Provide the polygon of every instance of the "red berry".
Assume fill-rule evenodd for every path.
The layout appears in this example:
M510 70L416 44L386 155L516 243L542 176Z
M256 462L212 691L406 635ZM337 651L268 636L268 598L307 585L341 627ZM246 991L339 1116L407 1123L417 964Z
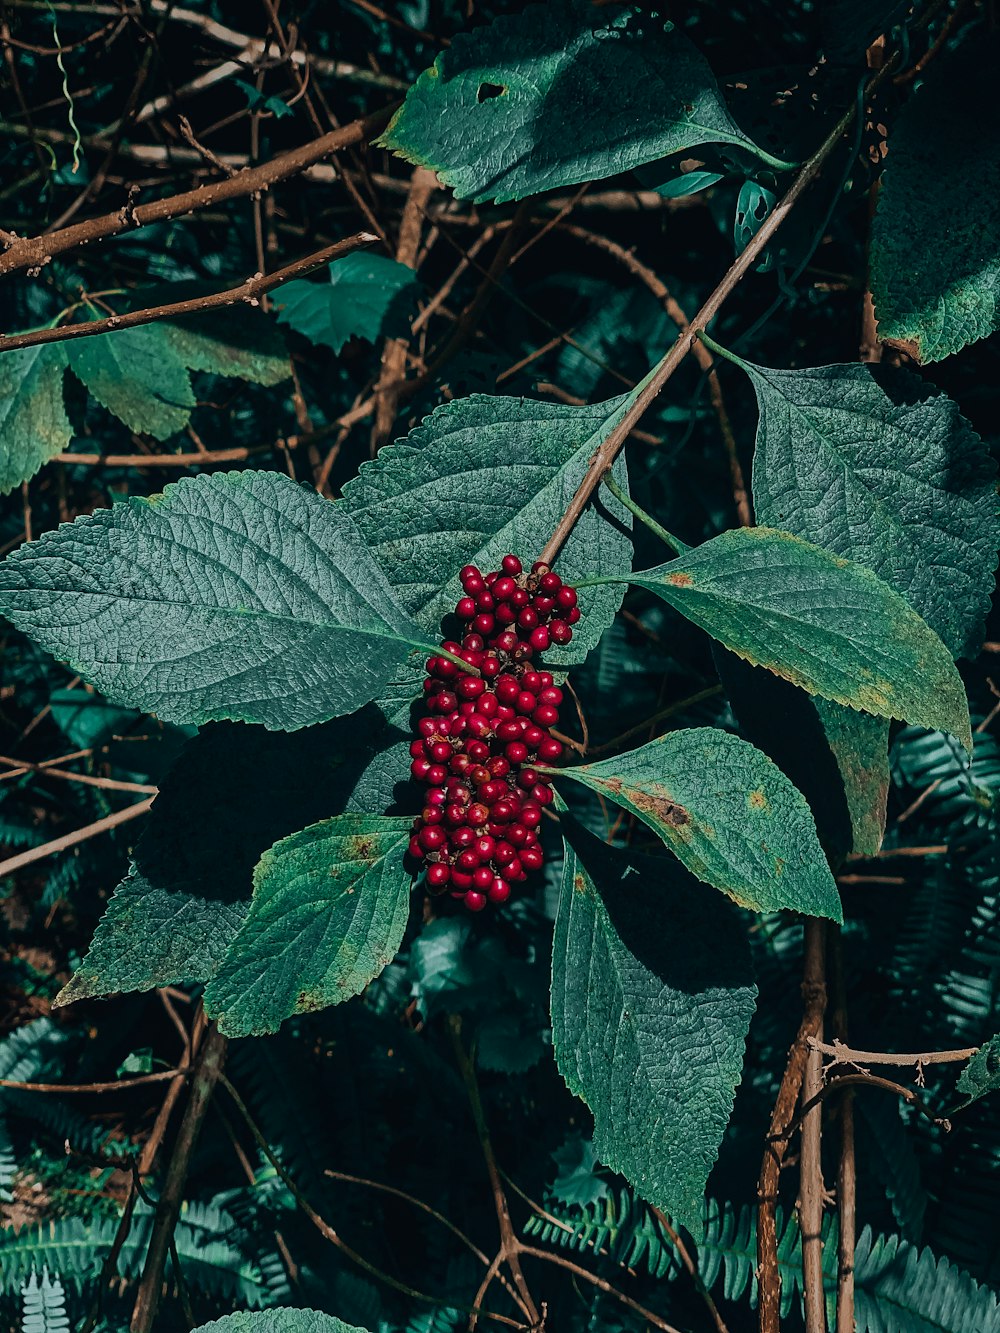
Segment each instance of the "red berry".
M422 848L427 851L434 851L439 850L446 844L447 836L443 829L435 825L425 825L417 837Z
M456 695L449 691L442 691L428 700L429 707L435 712L441 714L450 714L457 708L458 700Z
M564 697L563 691L556 687L548 686L541 689L538 694L539 703L550 704L557 707L563 703Z
M456 688L459 695L465 700L474 700L486 691L486 682L476 676L463 676L458 682Z
M415 758L411 764L410 771L413 778L419 781L427 781L427 776L432 767L430 761L425 758Z
M473 848L481 863L485 863L493 857L496 846L496 839L491 835L487 834L479 836L473 846Z
M520 818L521 823L528 829L536 828L540 824L542 817L542 812L537 804L525 803L522 807Z
M492 590L494 598L498 601L508 601L517 590L517 584L513 578L505 575L498 578L494 584Z
M442 892L451 880L451 869L447 865L435 863L428 866L427 871L427 883L430 891Z
M506 757L502 755L494 755L487 761L486 766L493 778L504 778L510 771L511 765Z
M480 865L473 873L473 887L481 892L487 892L491 886L494 876L492 869L484 865Z
M510 741L505 748L505 755L512 764L518 764L522 763L527 759L528 753L528 747L521 741Z
M419 720L417 728L420 735L426 738L439 734L444 734L442 722L438 719L428 717L424 717Z
M504 674L497 678L494 688L498 700L502 703L515 703L521 692L521 686L515 676L508 674Z
M443 820L444 816L442 807L435 805L426 805L421 812L421 820L426 825L431 825L440 824Z
M446 806L444 813L444 817L447 823L456 827L463 824L465 819L465 806L455 802Z
M492 821L498 824L504 824L508 823L515 817L518 808L513 800L505 799L495 803L492 809Z
M555 595L555 601L560 608L569 609L576 607L578 598L575 589L566 586L559 588Z
M479 668L484 679L492 679L499 675L502 668L499 659L494 656L486 655L479 664Z
M539 623L539 616L529 605L518 612L517 623L520 628L526 630L534 629Z
M539 581L539 587L542 592L548 594L557 595L562 586L562 580L558 575L551 571L542 575Z
M462 751L453 755L449 763L449 768L452 773L457 776L464 776L471 763L469 756Z
M531 750L535 750L543 743L546 738L546 734L544 730L536 725L530 725L525 730L523 734L523 741Z
M456 864L459 869L466 873L473 874L478 867L479 863L479 859L474 849L471 847L459 853Z
M521 574L523 570L522 564L516 555L508 554L503 557L501 564L501 568L504 573L515 576Z
M477 615L472 623L474 628L480 635L487 636L491 635L495 628L495 620L493 614L488 612L484 612Z
M493 878L488 890L488 895L489 901L495 904L501 904L507 901L511 892L511 885L501 877Z
M458 617L464 620L471 620L477 615L477 608L476 601L470 596L465 596L459 600L456 606L455 612Z
M497 738L505 742L519 740L521 733L521 728L516 720L512 719L498 723L496 730ZM514 759L512 762L521 762Z
M509 880L516 882L522 881L526 878L526 874L523 868L523 864L520 858L516 857L509 862L505 868L505 874Z
M525 847L521 852L519 858L524 869L530 871L541 869L544 860L544 856L540 848L533 847Z
M417 836L412 835L409 841L409 854L419 860L423 859L424 850Z
M539 758L546 762L553 762L561 757L563 750L562 744L550 736L541 742L538 746L538 750Z
M556 606L555 599L543 596L536 596L533 600L531 605L541 619L546 619Z
M425 797L428 806L438 808L443 808L447 803L447 798L445 789L441 787L436 787L429 790Z
M485 804L478 802L470 806L466 816L468 824L474 829L486 825L490 820L490 811Z
M497 636L492 642L493 646L500 652L512 653L518 646L518 638L515 632L511 630L505 630Z
M565 622L571 626L577 623L581 617L581 612L579 607L574 607L569 611L565 617Z
M448 768L442 764L435 763L427 770L426 779L429 785L436 786L442 785L448 779Z
M452 888L463 892L471 888L473 883L473 877L471 873L466 872L453 868L451 872L451 882Z
M516 588L510 597L510 604L519 610L528 607L531 599L529 593L525 590L520 588Z
M463 567L459 574L460 579L463 584L469 579L478 579L482 578L480 570L475 566L470 564Z
M528 829L521 823L512 823L507 830L507 840L517 848L524 846L528 840Z
M484 693L477 702L478 715L484 721L495 716L499 705L498 701L494 693ZM489 725L487 721L487 729L489 729Z
M545 806L551 803L553 799L552 788L540 782L536 787L532 789L531 796L532 800L541 806Z
M453 846L463 848L468 848L473 844L477 835L475 831L466 824L454 830L451 836L450 840Z
M554 633L555 625L551 628L544 626L539 626L532 630L529 641L531 647L536 650L542 652L546 651L550 645L550 641L556 637Z
M494 854L494 859L498 865L505 865L517 855L516 848L508 841L504 839L497 842Z
M561 645L569 644L573 636L572 629L563 621L554 621L549 628L549 632L554 643Z
M437 763L441 763L451 759L453 752L452 746L446 741L432 741L429 746L429 757Z
M488 899L484 894L473 889L471 889L465 893L463 901L467 909L474 912L482 911L486 907Z
M540 704L534 711L532 715L533 720L540 726L545 727L552 727L558 720L559 714L557 708L549 704Z

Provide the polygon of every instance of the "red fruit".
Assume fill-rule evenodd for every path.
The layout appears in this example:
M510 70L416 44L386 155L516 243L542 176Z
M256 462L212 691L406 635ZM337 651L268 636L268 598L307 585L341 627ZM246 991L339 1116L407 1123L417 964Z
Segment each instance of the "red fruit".
M460 781L453 779L448 782L447 791L449 801L465 805L472 799L472 793L471 789L464 780Z
M516 848L509 842L505 840L498 840L496 846L494 853L494 859L498 865L504 865L510 862L517 854Z
M535 695L527 690L523 690L518 696L514 705L519 713L526 715L531 714L537 706L537 699Z
M441 720L429 717L425 717L418 720L417 728L420 735L427 738L440 734L445 734L444 725Z
M516 555L508 554L503 557L501 564L501 570L508 575L520 575L523 571L523 567L521 562Z
M525 590L517 587L510 597L510 604L519 610L528 607L531 599L529 593Z
M488 900L484 894L473 889L471 889L465 893L463 901L467 909L474 912L482 911L486 907Z
M536 596L533 600L531 605L541 619L546 619L554 609L556 605L555 599L545 596Z
M523 742L531 750L537 749L546 740L546 732L541 728L536 725L529 725L525 730L523 734Z
M563 703L564 695L562 690L556 687L550 685L541 689L538 694L538 698L540 703L550 704L557 707Z
M496 733L498 739L505 742L509 741L514 742L520 739L521 732L521 728L516 720L512 719L497 724ZM516 759L511 762L521 762Z
M505 755L511 764L518 764L522 763L527 759L528 753L528 746L522 741L510 741L505 747Z
M487 761L486 766L493 778L503 778L510 772L511 766L509 761L504 755L494 755Z
M466 818L468 823L473 829L481 827L487 824L490 820L490 811L485 804L478 802L470 806Z
M543 686L543 673L532 670L524 672L521 678L521 688L537 695L539 691Z
M488 719L496 715L499 703L494 693L486 693L481 696L477 702L478 715L483 719Z
M484 679L491 680L497 676L502 669L501 664L496 657L487 655L482 660L479 665L480 671Z
M428 757L437 763L442 763L450 759L453 754L452 746L446 741L431 741L428 748Z
M579 607L574 607L565 615L565 622L571 626L577 623L581 617L581 612Z
M447 865L434 863L427 867L427 886L433 892L442 892L448 885L451 879L451 869Z
M554 639L558 642L554 632L556 625L551 627L539 626L532 630L529 641L531 648L540 652L546 651L550 646L550 642Z
M490 779L482 785L478 793L479 797L484 803L491 805L497 801L505 798L509 791L507 783L500 779Z
M423 860L424 850L417 835L412 835L409 841L409 854L419 860Z
M499 652L512 653L518 646L518 638L515 632L511 630L505 630L494 638L492 644Z
M445 821L456 828L464 823L465 819L465 806L456 802L448 805L445 809L444 814Z
M450 714L456 710L458 703L457 695L449 691L443 691L427 700L432 711L441 714Z
M464 777L471 763L469 756L464 751L453 755L449 763L449 769L454 775Z
M501 877L493 878L488 890L488 897L489 901L495 904L501 904L507 901L510 896L511 890L511 885Z
M415 758L411 764L410 771L413 778L419 781L427 781L427 776L433 766L428 759L422 758Z
M540 848L533 847L525 847L521 852L519 858L523 868L527 871L539 870L543 864L544 856Z
M480 570L476 566L469 564L462 568L460 572L460 581L464 584L469 578L478 579L482 578Z
M434 825L439 824L444 820L444 815L442 807L435 805L425 805L421 813L421 819L424 825Z
M415 740L410 743L409 752L412 758L419 758L425 756L425 743L421 740Z
M473 873L473 887L481 892L488 892L493 881L494 875L492 869L484 865L480 865Z
M473 874L479 865L479 859L474 849L471 847L459 853L456 864L458 869L466 873Z
M521 823L529 830L538 827L542 818L542 812L537 803L525 803L522 807L519 818Z
M541 806L546 806L552 802L553 798L552 788L539 782L530 794L532 800Z
M498 601L508 601L517 590L517 585L514 579L508 576L501 576L495 582L492 590L494 598Z
M483 764L475 764L468 770L467 777L473 784L477 788L481 788L491 780L489 772Z
M524 630L530 630L535 628L539 623L539 615L529 606L525 606L519 613L517 617L517 625Z
M526 877L526 873L523 868L523 863L517 856L505 866L505 874L510 881L517 882L522 882Z
M512 823L507 830L507 840L517 848L523 847L527 843L528 837L528 831L522 823Z
M544 594L557 595L563 586L560 576L551 571L542 575L539 581L539 588Z
M552 641L559 645L564 645L569 643L573 636L572 630L566 622L562 621L553 621L549 629Z
M472 848L481 863L485 863L493 857L496 847L496 840L493 836L486 834L478 837Z
M460 619L467 620L471 620L477 615L477 607L475 599L470 596L465 596L460 599L456 605L455 613Z
M487 636L491 635L495 628L495 619L492 613L488 612L482 612L476 616L472 623L474 628L480 635Z
M461 871L456 868L452 868L451 875L451 884L453 889L463 892L471 888L473 883L473 877L471 873Z
M435 825L425 825L417 836L421 846L426 851L437 851L444 847L448 838L443 829Z
M511 704L515 703L523 688L514 675L504 674L497 678L494 687L494 691L499 701L504 704Z
M558 709L552 705L548 704L540 704L534 711L532 715L533 720L541 727L551 727L557 723L559 716Z
M441 787L436 787L429 790L424 797L429 807L442 808L447 804L447 797L445 789Z
M473 844L477 835L474 829L473 829L466 824L454 830L449 841L455 846L461 848L468 848Z
M576 607L578 598L574 588L564 586L558 589L555 595L556 604L561 608L566 609L571 609Z
M551 737L542 740L538 746L538 752L539 758L545 762L550 763L560 758L563 752L563 744Z
M513 800L505 799L495 803L492 809L492 822L499 824L505 824L510 822L517 814L518 806Z

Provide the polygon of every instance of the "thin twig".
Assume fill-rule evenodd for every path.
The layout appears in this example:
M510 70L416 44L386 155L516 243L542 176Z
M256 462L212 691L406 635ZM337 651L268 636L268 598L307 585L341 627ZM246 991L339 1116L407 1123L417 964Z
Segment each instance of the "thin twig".
M823 1279L823 1248L822 1227L824 1200L821 1148L822 1110L815 1098L823 1086L822 1056L808 1041L802 1087L803 1110L801 1128L799 1214L801 1236L805 1324L807 1333L827 1333L825 1297ZM822 1038L826 996L826 922L818 918L807 918L804 928L804 957L803 990L806 1006L813 1018L817 1038Z
M379 238L367 232L360 232L269 274L259 272L249 277L237 286L223 291L144 309L115 314L101 319L11 335L0 334L0 352L45 344L79 339L149 324L157 321L178 318L242 303L257 304L262 295L285 282L302 277L318 268L354 251L375 244Z
M670 1239L682 1263L692 1280L698 1293L704 1302L718 1333L728 1333L727 1327L704 1281L692 1256L682 1238L666 1215L657 1207L650 1205L650 1209Z
M30 1082L4 1079L0 1079L0 1087L25 1092L62 1094L104 1094L186 1077L191 1071L187 1066L129 1078L111 1081L85 1084L65 1084Z
M814 1038L808 1042L811 1049L833 1058L827 1069L839 1064L849 1064L857 1066L873 1064L902 1067L965 1062L978 1053L979 1047L942 1051L935 1051L907 1054L899 1054L855 1049L838 1040L828 1044Z
M93 838L140 816L150 810L154 797L144 801L136 803L79 829L37 847L31 848L0 863L0 877L11 874L63 850Z

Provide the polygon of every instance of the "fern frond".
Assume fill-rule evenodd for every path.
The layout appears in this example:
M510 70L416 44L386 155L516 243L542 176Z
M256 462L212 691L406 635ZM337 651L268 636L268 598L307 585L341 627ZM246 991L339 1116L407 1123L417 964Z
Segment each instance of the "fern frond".
M69 1333L70 1322L65 1307L65 1293L60 1279L50 1279L47 1271L43 1270L41 1280L34 1271L22 1289L23 1309L21 1323L21 1333Z
M855 1249L855 1286L858 1333L973 1333L1000 1333L1000 1309L996 1294L947 1261L895 1237L873 1238L869 1228L864 1228Z

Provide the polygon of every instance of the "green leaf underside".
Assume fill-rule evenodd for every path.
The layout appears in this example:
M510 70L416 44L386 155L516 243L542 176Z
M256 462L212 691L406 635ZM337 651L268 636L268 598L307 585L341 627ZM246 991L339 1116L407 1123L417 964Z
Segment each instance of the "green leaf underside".
M82 964L57 999L60 1005L88 997L208 981L215 973L249 909L254 866L270 846L307 825L341 812L377 814L395 805L395 789L409 764L408 742L386 728L373 706L357 715L289 734L229 723L210 724L189 742L162 785L134 850L132 870L112 895Z
M406 332L410 315L420 284L412 268L380 255L358 253L346 256L330 265L328 282L294 280L276 289L272 298L279 311L278 319L315 344L327 345L337 354L353 336L374 342L381 336L396 336Z
M745 935L731 908L713 896L701 894L686 878L671 883L662 860L608 847L575 827L566 854L553 946L552 1008L553 1042L557 1065L571 1091L585 1099L595 1118L594 1146L600 1160L625 1176L641 1196L690 1228L699 1227L705 1186L731 1112L756 995Z
M939 360L1000 329L1000 251L996 203L1000 190L1000 114L993 84L1000 57L1000 38L977 27L957 49L935 61L922 85L894 123L872 230L870 279L880 339L901 345L921 362Z
M962 683L945 645L897 592L864 567L842 559L787 532L761 527L729 530L663 566L631 575L630 581L654 592L740 657L769 669L811 693L870 713L948 731L971 750L971 731Z
M1000 1034L996 1034L982 1046L963 1069L956 1085L956 1091L964 1097L963 1106L967 1105L992 1092L1000 1091Z
M346 512L278 473L247 471L183 479L152 499L132 498L66 525L19 549L0 566L0 612L101 690L112 702L153 712L170 721L195 724L226 718L289 730L356 710L376 695L421 635L395 602L393 593Z
M890 775L889 764L889 721L814 696L810 702L816 711L839 772L850 822L851 849L856 855L875 856L881 848L885 832Z
M551 0L457 38L416 81L379 143L418 165L433 169L460 199L506 202L560 187L606 178L703 143L731 144L768 159L732 121L707 62L681 32L656 23L625 25L635 9L615 6L598 11L586 0Z
M564 774L632 812L652 829L693 875L721 890L742 906L761 912L789 909L842 921L842 911L837 888L818 839L814 819L806 801L772 760L748 742L713 727L674 731L635 750L601 762L567 769Z
M436 635L461 594L458 573L467 562L494 570L505 553L516 552L528 565L569 504L596 448L620 419L632 398L629 394L584 408L518 398L473 395L438 408L403 440L384 448L344 488L344 503L393 586L401 604L424 629ZM554 565L567 583L593 573L624 574L632 567L631 516L605 489L583 513ZM580 591L581 617L570 646L549 650L546 659L559 666L580 662L612 621L622 602L623 590L610 586ZM615 481L627 490L625 463L621 456L614 466Z
M355 996L393 959L401 944L408 916L411 878L403 866L413 819L363 815L343 815L313 825L277 843L262 856L254 873L254 892L249 912L204 995L206 1010L227 1036L250 1036L276 1031L285 1018L336 1004Z
M43 465L67 447L71 438L71 426L63 406L63 382L66 363L65 350L61 344L49 344L0 353L0 495L6 495L36 474Z
M349 1325L337 1318L323 1312L310 1309L288 1307L253 1311L237 1311L198 1326L192 1333L368 1333L365 1329L355 1325Z
M282 338L272 321L259 310L244 305L236 309L204 312L162 324L168 340L184 364L190 369L232 378L238 378L267 387L272 387L291 377L291 365Z
M185 426L195 402L188 372L164 328L155 324L142 327L123 329L65 343L69 367L95 399L131 429L164 440Z
M753 471L754 508L760 523L784 529L872 570L904 596L957 657L977 655L992 594L1000 527L996 467L985 445L948 396L932 392L912 373L890 367L846 364L794 371L773 370L743 363L755 386L760 412Z

